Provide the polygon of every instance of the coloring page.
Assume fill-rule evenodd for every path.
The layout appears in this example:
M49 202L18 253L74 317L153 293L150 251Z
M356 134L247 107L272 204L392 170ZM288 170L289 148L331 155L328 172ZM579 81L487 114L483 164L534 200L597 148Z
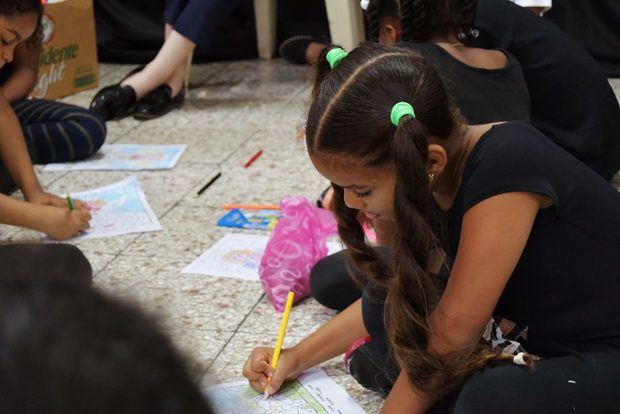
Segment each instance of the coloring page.
M246 381L223 384L207 388L204 392L216 413L221 414L237 413L252 414L365 414L364 410L339 386L321 370L312 370L304 373L297 380L286 383L277 394L265 399L263 395L251 389Z
M48 164L43 171L64 171L87 170L147 170L170 169L175 166L185 149L186 145L110 145L106 144L101 147L99 151L86 160L64 163L58 163Z
M183 273L197 274L222 277L259 281L259 275L258 270L262 256L266 247L269 237L265 235L245 234L231 234L226 235L217 242L197 259L183 270ZM327 242L329 254L342 250L340 243L336 242Z
M70 240L74 241L115 236L132 233L156 231L163 229L147 201L136 177L132 176L117 183L100 188L71 194L72 198L77 199L86 203L92 216L89 229L84 233Z

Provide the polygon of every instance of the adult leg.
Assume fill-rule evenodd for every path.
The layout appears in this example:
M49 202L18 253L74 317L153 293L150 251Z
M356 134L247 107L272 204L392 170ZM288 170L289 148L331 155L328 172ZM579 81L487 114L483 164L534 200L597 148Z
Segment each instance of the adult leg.
M130 85L135 91L138 99L158 86L172 79L176 79L185 71L180 69L186 64L190 52L198 45L208 47L219 25L243 0L168 0L165 16L165 20L173 29L166 38L164 44L155 58L140 72L123 81L121 85ZM170 85L173 89L173 96L176 95L174 88L181 89L182 84Z
M123 81L120 85L127 86L131 86L134 90L138 100L146 94L167 81L184 66L191 51L195 48L196 44L179 33L173 30L166 39L162 47L159 51L154 60L148 63L143 70L131 76ZM177 90L171 91L174 97L182 88L177 84Z
M106 128L105 121L92 111L76 106L54 101L35 99L24 99L14 103L13 108L20 122L34 164L36 163L62 162L83 159L88 157L97 151L102 145L106 136Z
M84 255L77 247L67 244L15 244L0 246L0 282L8 280L20 280L24 279L36 281L56 281L85 286L90 286L92 282L92 267Z

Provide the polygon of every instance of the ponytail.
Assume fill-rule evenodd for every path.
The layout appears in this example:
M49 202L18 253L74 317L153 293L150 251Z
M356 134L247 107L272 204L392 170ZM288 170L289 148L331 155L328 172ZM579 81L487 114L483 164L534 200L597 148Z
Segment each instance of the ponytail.
M350 272L355 282L361 287L365 286L368 280L373 280L373 282L380 286L386 287L387 285L390 273L384 260L377 253L376 249L371 246L366 239L364 230L358 219L358 210L348 208L344 202L344 191L342 187L333 184L334 194L332 199L333 210L337 218L338 228L339 234L346 247L346 255L349 264L359 272Z

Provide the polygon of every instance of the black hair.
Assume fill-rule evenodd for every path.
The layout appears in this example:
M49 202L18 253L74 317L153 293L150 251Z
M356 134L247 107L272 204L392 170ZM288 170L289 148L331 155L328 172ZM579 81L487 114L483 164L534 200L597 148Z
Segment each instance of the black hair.
M184 359L180 357L168 338L161 333L156 323L131 306L112 299L88 287L63 283L15 280L0 283L0 402L1 412L28 414L211 414L210 410L187 371Z
M396 18L401 24L401 41L428 42L434 37L454 33L461 41L466 42L477 36L477 31L475 27L475 20L477 8L477 0L370 0L365 14L371 41L377 41L380 28L381 19L388 17Z
M402 41L429 42L433 37L450 33L456 34L460 41L466 42L473 37L477 37L477 32L474 27L477 7L477 0L401 0L403 13L401 21L403 34Z
M10 18L19 15L29 13L34 13L38 16L36 29L32 36L28 40L28 45L32 48L37 48L40 46L43 35L41 21L44 9L41 0L0 0L0 16L2 16Z
M401 16L399 0L370 0L364 14L367 24L369 40L376 42L379 40L382 18L391 17L400 22Z

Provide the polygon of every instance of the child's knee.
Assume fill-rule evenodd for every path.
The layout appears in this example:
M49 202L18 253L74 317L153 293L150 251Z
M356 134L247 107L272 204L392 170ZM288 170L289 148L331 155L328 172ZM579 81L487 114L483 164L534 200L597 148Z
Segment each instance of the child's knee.
M333 288L329 283L330 279L329 275L330 269L328 257L326 257L318 261L313 267L310 272L310 288L312 297L324 306L331 308L333 304L331 298L334 295Z

